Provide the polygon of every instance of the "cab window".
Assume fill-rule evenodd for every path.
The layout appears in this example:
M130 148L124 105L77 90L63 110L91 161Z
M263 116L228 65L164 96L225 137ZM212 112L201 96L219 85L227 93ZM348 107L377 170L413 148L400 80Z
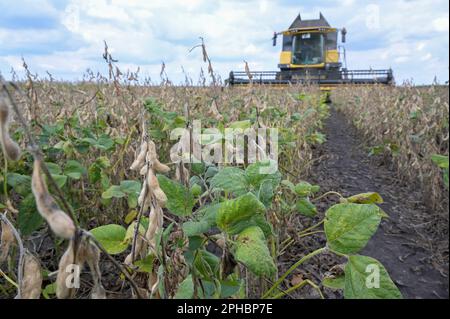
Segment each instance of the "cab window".
M293 55L293 59L292 63L298 65L310 65L319 64L324 62L324 39L323 34L317 33L305 33L294 36Z

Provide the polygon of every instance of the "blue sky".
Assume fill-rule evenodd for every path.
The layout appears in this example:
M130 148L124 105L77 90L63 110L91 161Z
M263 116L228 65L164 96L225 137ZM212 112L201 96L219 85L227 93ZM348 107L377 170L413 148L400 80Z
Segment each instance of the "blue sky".
M430 84L435 77L442 83L449 79L449 3L445 0L386 0L374 1L352 0L306 0L302 1L282 0L101 0L0 0L0 71L4 77L10 77L11 67L19 74L23 74L21 58L24 58L32 71L42 75L49 71L56 79L79 80L87 68L107 74L102 56L103 40L107 41L121 70L141 68L141 76L148 76L158 82L161 61L165 61L167 74L173 82L183 81L182 67L192 78L197 79L201 68L205 68L198 50L189 53L189 49L199 43L199 36L204 37L215 69L225 79L230 70L243 70L243 60L248 61L252 70L276 70L280 47L272 47L271 39L273 32L286 29L300 11L303 18L318 18L321 11L333 27L347 27L347 60L349 69L384 68L392 67L398 83L411 79L416 84Z

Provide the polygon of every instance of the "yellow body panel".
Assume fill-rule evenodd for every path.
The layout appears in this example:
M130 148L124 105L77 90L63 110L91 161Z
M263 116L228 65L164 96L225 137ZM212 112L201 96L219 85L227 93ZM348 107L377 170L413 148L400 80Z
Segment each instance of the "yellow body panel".
M326 60L325 58L326 63L339 63L339 54L337 50L330 50L326 51Z
M280 55L280 64L290 65L292 60L292 52L288 51L282 51Z
M296 69L309 68L323 68L325 67L325 63L319 63L321 64L307 65L298 65L292 64L291 63L290 68Z

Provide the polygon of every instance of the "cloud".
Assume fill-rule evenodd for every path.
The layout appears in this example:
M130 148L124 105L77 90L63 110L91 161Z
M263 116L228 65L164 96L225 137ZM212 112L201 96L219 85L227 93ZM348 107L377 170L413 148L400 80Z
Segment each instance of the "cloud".
M48 69L57 76L68 79L79 79L86 68L103 71L106 67L100 56L103 51L103 40L107 41L114 57L119 59L119 67L136 69L139 65L143 74L158 80L161 62L165 61L169 77L176 82L184 81L183 69L195 79L204 65L200 50L188 51L200 42L199 37L203 37L215 69L225 79L231 69L243 69L243 60L248 61L252 70L276 70L280 47L273 48L271 40L273 32L286 29L300 11L303 18L317 18L320 10L333 26L348 28L347 59L350 68L393 68L398 81L414 78L416 83L430 83L436 74L440 81L448 81L448 35L449 29L448 2L443 0L381 0L376 2L347 0L306 0L299 3L293 0L190 0L130 0L126 1L112 0L34 0L0 1L2 20L0 24L0 71L6 74L11 67L18 67L22 54L31 68L42 74Z
M437 32L448 32L449 30L449 18L447 15L446 17L442 17L434 19L432 23L432 24L434 28Z

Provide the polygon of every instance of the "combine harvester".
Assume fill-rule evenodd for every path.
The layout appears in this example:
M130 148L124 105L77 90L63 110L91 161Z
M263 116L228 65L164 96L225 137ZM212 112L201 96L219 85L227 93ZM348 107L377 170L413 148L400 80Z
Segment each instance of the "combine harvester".
M231 71L227 83L232 86L255 84L281 86L294 84L318 84L322 90L328 91L339 85L351 84L360 85L385 84L394 84L393 70L347 70L345 46L338 44L338 33L340 33L342 44L346 42L346 28L339 29L331 27L324 17L320 12L320 18L316 20L303 20L299 14L288 30L274 34L272 45L276 46L278 36L283 35L282 51L280 55L279 71L266 71L252 72L248 70L237 72Z

